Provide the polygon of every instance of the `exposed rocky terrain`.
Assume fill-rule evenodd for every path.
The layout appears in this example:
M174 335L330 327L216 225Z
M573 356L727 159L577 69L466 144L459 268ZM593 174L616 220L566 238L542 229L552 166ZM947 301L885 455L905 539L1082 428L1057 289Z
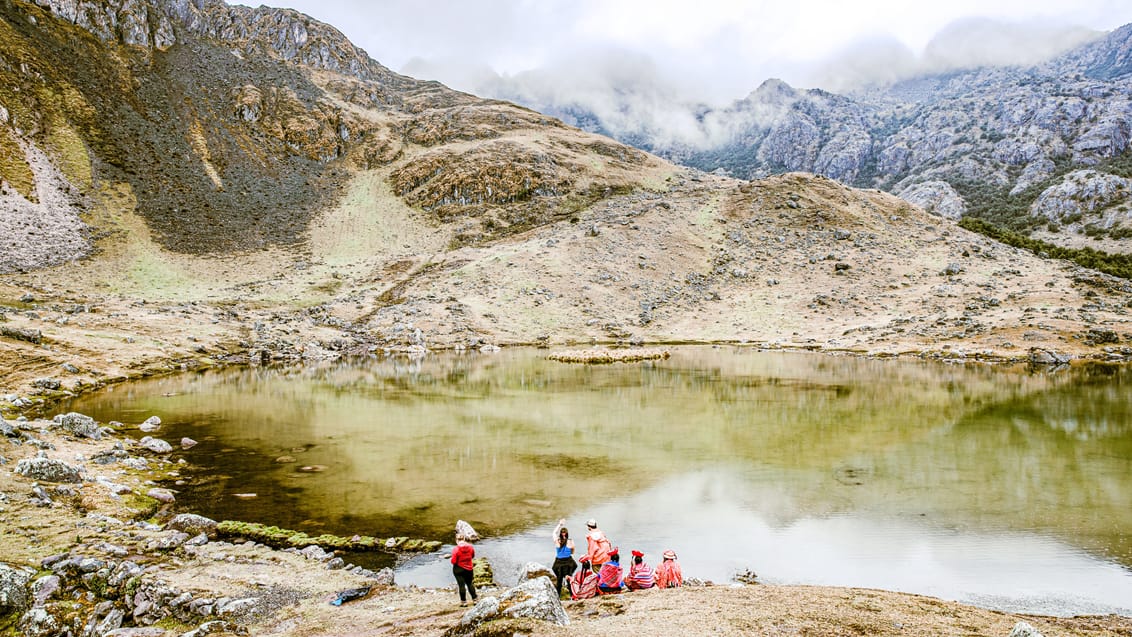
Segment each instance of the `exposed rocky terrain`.
M0 295L0 417L47 415L57 399L133 378L216 366L489 346L718 342L955 360L1019 360L1050 366L1085 359L1119 362L1132 359L1132 283L994 241L878 190L853 189L826 177L794 173L750 181L684 168L521 107L467 95L391 73L328 27L290 10L229 6L217 0L128 2L0 0ZM175 452L124 428L41 422L2 425L3 561L43 579L50 570L66 595L20 606L45 634L106 634L87 625L157 622L162 634L179 634L215 617L239 626L244 590L272 591L266 613L247 615L257 634L436 634L461 620L447 594L393 589L335 610L323 597L369 578L326 569L294 554L223 542L150 546L173 532L148 526L155 511L176 504L144 481L176 478ZM568 606L570 628L522 624L531 634L629 634L643 620L680 635L691 618L726 635L753 631L888 632L1009 631L1015 617L888 593L759 587L698 589ZM1066 175L1107 211L1123 193L1121 181L1086 171ZM1045 628L1079 634L1119 634L1125 619L1043 620ZM795 147L834 166L849 165L856 155ZM23 460L50 471L35 478L8 470ZM1054 191L1042 209L1062 216L1065 196ZM945 184L923 188L925 200L951 197ZM792 88L770 86L789 111ZM45 565L41 559L65 551L76 554Z
M607 122L578 104L548 102L536 95L517 93L514 98L591 131L613 133L624 141L693 167L748 179L788 171L805 171L828 176L855 186L883 188L950 219L969 212L1018 230L1048 225L1065 231L1051 238L1062 245L1083 232L1098 240L1109 234L1124 240L1132 230L1132 195L1125 189L1099 202L1088 186L1067 172L1088 168L1097 171L1102 181L1130 178L1127 158L1132 120L1129 50L1132 24L1034 67L992 67L925 76L839 95L818 89L798 90L779 80L768 80L741 100L725 108L680 106L696 112L698 134L676 138L663 125L647 122L633 124ZM1054 193L1063 204L1053 219L1041 202ZM1105 247L1128 253L1123 241ZM994 201L971 205L989 197Z

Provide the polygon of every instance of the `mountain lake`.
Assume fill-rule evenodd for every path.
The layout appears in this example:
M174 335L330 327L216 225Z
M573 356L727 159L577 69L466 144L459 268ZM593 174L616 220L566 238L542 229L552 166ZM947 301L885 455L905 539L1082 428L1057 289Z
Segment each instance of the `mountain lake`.
M178 375L115 386L62 406L105 422L123 421L126 435L142 436L136 425L155 414L164 422L154 435L174 443L187 436L200 444L172 455L187 459L186 483L176 486L179 510L225 519L261 522L318 534L422 537L452 543L456 519L468 520L482 536L476 554L490 558L498 582L510 585L526 561L553 562L552 528L563 517L582 555L586 520L594 517L623 553L640 549L654 566L665 549L676 550L686 576L726 586L750 570L763 583L866 587L918 593L1002 610L1061 615L1108 613L1132 615L1132 368L1098 365L1051 368L875 359L833 354L768 352L746 347L675 347L669 360L587 367L548 361L546 349L506 349L497 353L434 353L422 358L382 357L321 366L235 369ZM398 584L453 585L446 551L394 561L388 554L348 555L347 562L396 568Z

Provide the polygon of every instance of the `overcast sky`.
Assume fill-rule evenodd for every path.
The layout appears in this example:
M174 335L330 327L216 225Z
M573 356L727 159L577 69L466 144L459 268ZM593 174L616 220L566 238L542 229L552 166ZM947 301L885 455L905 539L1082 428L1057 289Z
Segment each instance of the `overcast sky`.
M921 58L932 39L958 20L975 17L1005 21L1020 29L1037 30L1037 38L1007 38L1022 57L1039 53L1031 50L1058 40L1060 29L1071 27L1107 31L1132 21L1132 1L1116 0L949 0L945 2L917 2L909 0L776 0L772 2L729 0L279 0L279 6L289 6L335 26L387 68L425 79L439 79L461 90L475 90L490 72L508 77L530 70L613 63L623 60L650 67L662 79L714 102L740 98L770 76L803 87L831 81L827 61L836 67L847 58L861 58L867 66L892 64L891 56ZM974 37L963 46L990 47L996 38ZM952 40L972 30L953 25Z

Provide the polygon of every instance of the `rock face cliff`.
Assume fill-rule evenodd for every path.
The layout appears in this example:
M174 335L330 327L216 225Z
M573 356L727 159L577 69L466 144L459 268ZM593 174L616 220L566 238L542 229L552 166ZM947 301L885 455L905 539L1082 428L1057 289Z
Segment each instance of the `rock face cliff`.
M142 216L155 239L166 248L185 253L229 252L299 242L314 214L335 201L349 173L380 170L398 196L432 213L439 222L460 220L459 242L474 243L550 219L637 183L633 171L654 159L637 150L567 128L555 119L506 103L481 99L393 73L350 43L339 31L292 10L233 6L213 0L0 0L0 224L19 248L0 258L0 272L46 265L84 256L115 224L98 222L125 208ZM460 145L479 140L491 141L474 149Z
M644 129L626 134L620 139L692 167L748 178L788 171L805 171L828 176L852 185L913 193L913 201L938 210L947 216L974 214L1022 231L1047 222L1048 214L1032 208L1046 189L1058 187L1063 202L1074 200L1061 178L1074 169L1089 168L1121 178L1130 177L1128 153L1132 137L1132 24L1035 67L984 68L922 77L842 96L819 90L797 90L778 80L768 80L749 95L726 108L702 107L696 112L707 146L673 143ZM1097 218L1084 192L1082 202L1064 216L1082 215L1070 224L1071 229L1126 227L1113 217ZM606 132L603 121L576 105L539 105L581 126Z

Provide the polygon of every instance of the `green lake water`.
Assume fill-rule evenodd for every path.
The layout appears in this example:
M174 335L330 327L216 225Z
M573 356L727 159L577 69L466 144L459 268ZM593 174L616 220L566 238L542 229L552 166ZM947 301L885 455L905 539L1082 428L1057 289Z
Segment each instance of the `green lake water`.
M196 467L177 495L179 507L215 518L259 521L314 533L404 535L451 541L455 520L468 519L484 537L476 549L493 560L498 578L509 584L521 563L554 560L549 535L556 520L565 517L584 552L584 520L593 516L624 552L642 549L653 563L665 548L678 552L686 575L723 584L749 568L764 582L859 586L922 593L1001 609L1063 614L1115 612L1132 616L1132 369L1100 366L1039 370L688 346L662 362L594 367L551 363L540 350L430 355L422 359L382 358L324 367L234 370L177 376L119 386L75 401L66 408L133 427L152 414L163 419L157 435L175 444L185 435L201 444L176 454ZM426 555L398 565L398 582L449 586L451 571L441 555Z

